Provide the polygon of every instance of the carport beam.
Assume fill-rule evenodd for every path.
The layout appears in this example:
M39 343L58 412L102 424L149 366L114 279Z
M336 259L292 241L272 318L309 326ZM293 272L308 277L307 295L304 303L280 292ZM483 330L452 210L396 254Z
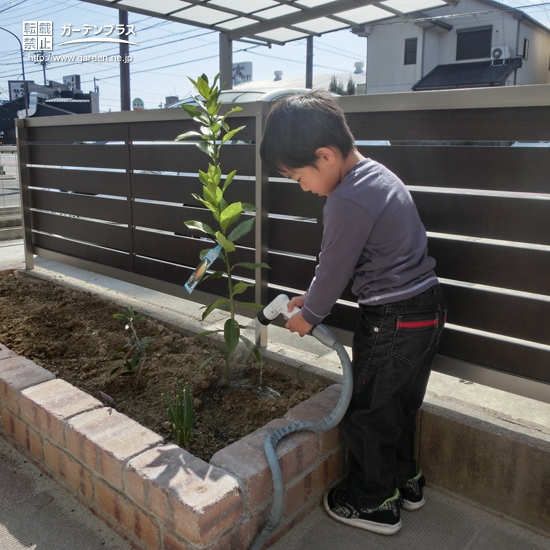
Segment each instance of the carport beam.
M229 34L222 32L219 36L219 52L220 74L220 82L222 90L228 90L232 89L232 76L233 71L232 66L232 41L229 37Z

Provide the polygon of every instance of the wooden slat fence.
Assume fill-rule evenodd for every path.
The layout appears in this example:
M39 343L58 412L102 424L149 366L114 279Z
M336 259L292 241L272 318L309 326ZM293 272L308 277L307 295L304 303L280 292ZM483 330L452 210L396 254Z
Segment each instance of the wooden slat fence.
M518 147L516 141L550 141L550 92L548 85L504 89L423 92L342 98L341 103L362 153L387 165L408 185L429 235L429 252L435 258L449 306L448 324L439 347L441 356L464 365L470 379L479 371L495 373L495 385L544 399L550 382L550 323L546 322L550 309L550 147ZM190 194L200 192L197 171L206 167L207 157L191 144L172 140L194 126L185 113L175 109L24 120L18 122L20 164L28 262L32 268L32 253L114 273L184 297L182 286L198 262L199 251L213 245L185 227L184 219L210 221L210 216ZM297 184L274 174L268 175L259 160L258 145L269 104L244 105L244 110L231 118L231 126L246 125L237 143L224 147L221 161L225 173L237 168L238 177L231 186L228 199L257 203L257 228L239 243L236 261L268 261L272 270L256 270L255 286L242 299L267 301L283 290L290 293L305 291L313 276L322 233L322 198L303 193ZM326 320L348 344L359 314L349 287ZM207 280L193 299L206 300L206 293L220 295L226 290L223 281ZM525 389L501 381L536 381L538 390ZM251 278L250 270L235 275ZM445 370L445 362L439 358L438 368Z

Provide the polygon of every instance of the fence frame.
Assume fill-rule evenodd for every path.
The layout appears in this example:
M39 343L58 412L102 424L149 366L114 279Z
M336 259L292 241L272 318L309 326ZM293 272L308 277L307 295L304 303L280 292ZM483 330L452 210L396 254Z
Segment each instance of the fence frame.
M54 117L17 120L17 150L19 155L21 191L25 232L24 239L26 268L30 270L34 268L33 254L56 261L204 304L217 297L198 289L190 297L182 286L49 250L33 245L32 236L28 150L28 128L80 125L85 124L131 124L137 122L187 120L187 114L174 109L135 112L121 112L104 115L76 115L68 117ZM516 107L531 107L550 106L550 85L536 85L485 89L455 90L385 94L340 98L340 104L348 117L356 113L369 113L399 111L422 111L456 109L463 110ZM549 384L447 356L438 355L434 364L434 370L453 376L538 400L550 403ZM256 262L267 262L268 250L267 242L268 196L269 175L261 161L258 148L270 105L264 101L253 104L246 104L238 117L255 117L255 188L256 204L262 206L257 213L254 233ZM255 302L266 303L268 299L268 281L264 269L255 269ZM330 327L345 345L351 345L352 332L336 327ZM535 139L527 130L516 128L515 139ZM267 329L258 330L256 336L261 345L267 345Z

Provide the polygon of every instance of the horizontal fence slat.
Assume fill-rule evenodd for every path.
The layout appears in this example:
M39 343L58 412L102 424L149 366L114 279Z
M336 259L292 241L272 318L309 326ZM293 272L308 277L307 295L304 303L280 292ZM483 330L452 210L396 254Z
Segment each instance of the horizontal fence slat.
M322 210L325 203L325 199L310 193L305 193L296 182L277 182L269 181L269 212L282 215L322 219Z
M199 254L203 250L214 247L214 243L200 240L172 235L154 233L146 231L134 230L134 249L136 254L154 259L195 268L200 262ZM240 262L254 262L254 250L238 247L230 256L232 264ZM234 273L237 276L244 276L253 279L254 271L241 269L236 269ZM225 265L219 260L212 265L211 270L225 269Z
M550 319L550 301L543 301L519 296L507 295L479 289L461 287L444 284L442 285L448 308L448 322L456 325L535 342L546 344L550 343L550 323L540 321Z
M133 173L131 177L133 197L141 199L172 202L201 206L201 203L192 197L192 192L202 196L203 187L197 176L182 176L146 173ZM234 179L224 194L228 202L240 201L255 204L254 181Z
M393 145L389 146L359 146L361 153L381 163L398 175L406 185L518 192L549 193L548 176L550 172L550 148L530 147L486 147L474 146Z
M41 190L30 190L30 198L32 208L71 215L119 223L129 224L129 213L127 201L80 194L47 191Z
M310 284L315 272L315 268L317 264L316 260L310 260L294 256L290 256L269 252L268 257L268 264L270 267L267 274L269 284L273 284L286 287L306 290Z
M550 119L550 106L536 106L532 107L478 108L457 110L451 109L396 111L356 112L350 113L347 117L348 124L356 140L455 140L516 141L521 140L550 141L550 127L544 122Z
M127 124L120 123L102 124L65 125L59 124L62 118L57 118L55 125L39 127L28 127L28 142L65 142L70 143L100 141L124 141L128 138L127 131Z
M28 145L28 152L29 164L82 167L89 167L109 169L123 169L127 167L127 147L124 145L99 145L95 144L61 145L48 144L32 145Z
M127 252L119 252L105 248L93 246L78 242L60 238L55 236L38 233L33 233L33 245L54 252L68 255L72 257L81 259L96 263L100 265L105 265L126 271L131 271L132 258Z
M129 252L131 244L130 241L130 233L128 228L113 225L106 223L94 222L71 217L33 211L31 212L32 226L33 230L65 237L69 239L77 240L107 248Z
M550 362L550 352L517 344L453 330L445 329L442 336L438 349L439 354L516 375L550 383L550 370L548 366Z
M428 249L428 254L436 259L436 272L439 277L454 280L528 292L550 296L550 291L550 252L542 250L526 249L471 242L450 240L437 238L429 238Z
M153 121L131 123L129 132L130 140L135 141L171 141L175 140L177 136L190 131L199 131L199 124L192 120L175 120ZM255 117L245 117L231 116L226 120L232 130L244 125L247 126L235 135L235 139L242 140L255 140Z
M268 223L268 246L269 250L273 250L297 254L305 254L310 255L319 251L322 237L322 225L319 223L300 220L285 219L270 217Z
M550 241L550 200L538 200L517 198L413 192L413 197L423 222L428 231L447 234L462 235L491 239L549 245Z
M184 141L173 144L131 144L131 166L133 170L195 173L199 170L207 171L209 160L208 156L200 151L193 142ZM255 150L253 145L226 145L222 147L220 155L220 162L224 175L236 169L239 175L255 176Z
M116 196L126 196L127 192L127 177L125 173L113 172L92 171L49 168L31 168L29 170L29 181L31 186L38 187L43 187L81 193L87 193L104 194Z

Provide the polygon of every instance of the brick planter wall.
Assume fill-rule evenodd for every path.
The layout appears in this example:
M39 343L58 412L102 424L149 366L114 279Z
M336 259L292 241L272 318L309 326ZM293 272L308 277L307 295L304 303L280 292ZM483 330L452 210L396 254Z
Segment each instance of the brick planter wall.
M191 550L246 550L268 518L273 488L271 475L263 447L265 434L290 422L319 420L327 416L336 404L342 387L336 384L290 410L283 419L278 419L215 454L209 464L174 445L164 443L160 436L64 381L32 362L15 354L0 344L0 434L17 447L138 549ZM277 447L285 485L286 502L284 519L273 537L273 542L318 506L325 490L343 477L345 462L345 446L337 428L320 435L302 432L288 436Z

